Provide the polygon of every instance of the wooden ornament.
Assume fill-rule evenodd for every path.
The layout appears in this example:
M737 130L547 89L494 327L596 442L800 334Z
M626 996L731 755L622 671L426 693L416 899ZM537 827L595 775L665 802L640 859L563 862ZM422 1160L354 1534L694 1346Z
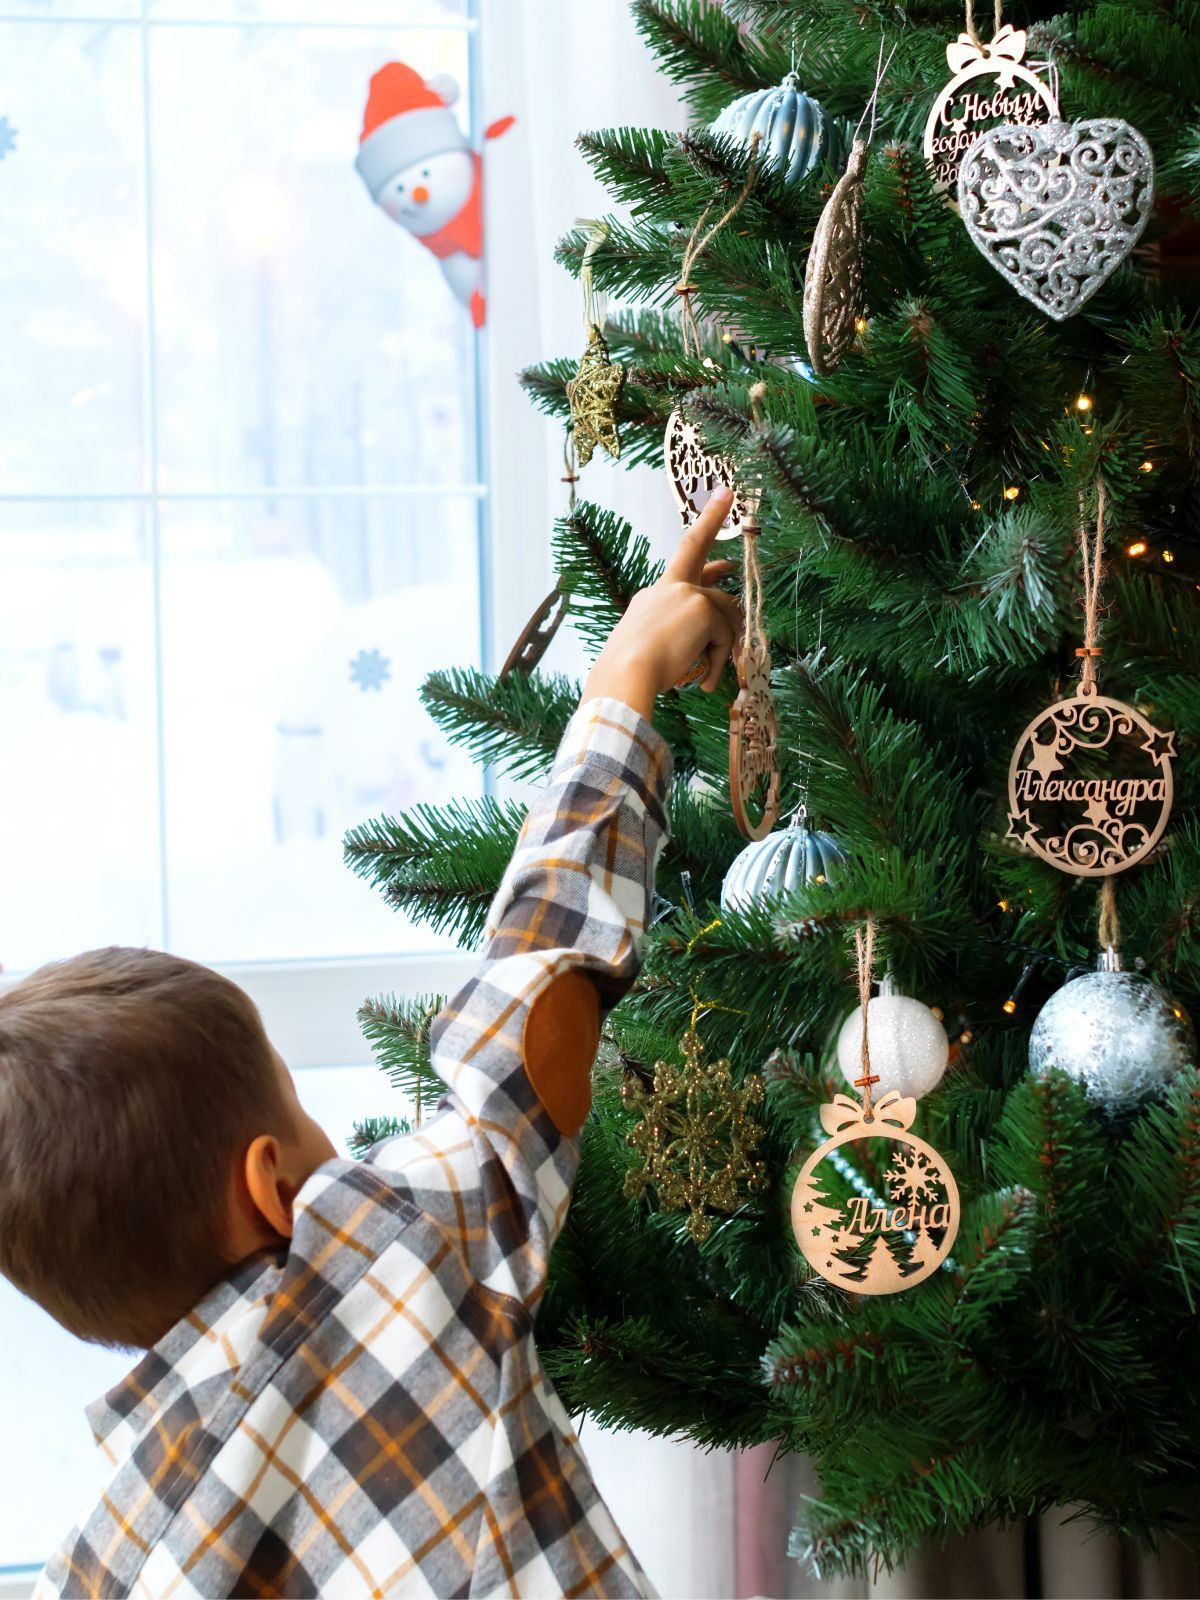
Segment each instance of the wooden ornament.
M1154 849L1167 826L1173 799L1174 732L1157 729L1135 706L1098 694L1086 679L1076 694L1049 706L1030 722L1016 743L1009 770L1009 836L1060 870L1078 876L1110 876L1139 863Z
M568 596L557 587L543 600L520 632L499 672L499 678L503 681L513 670L528 675L536 668L561 625L567 612Z
M820 1108L821 1124L829 1136L806 1160L796 1180L791 1201L791 1221L797 1242L810 1266L827 1281L858 1294L888 1294L906 1290L925 1280L946 1260L960 1225L960 1200L955 1178L935 1148L909 1132L916 1110L916 1101L893 1091L872 1104L868 1093L862 1102L842 1093ZM888 1189L886 1199L856 1192L846 1196L847 1170L879 1172ZM855 1160L855 1146L863 1146L867 1160Z
M780 776L777 751L778 723L770 682L771 660L766 644L757 644L741 651L737 663L739 691L730 711L729 769L732 811L739 830L748 840L760 840L770 832L778 819Z
M761 840L773 829L779 814L778 720L770 681L771 659L763 621L762 584L758 552L760 489L752 486L744 491L746 509L743 524L743 610L747 627L735 655L739 691L730 710L729 739L729 766L731 807L737 828L747 840Z
M815 229L805 273L803 319L806 345L813 374L821 377L835 369L852 344L863 312L861 245L861 216L864 194L863 181L868 145L860 138L854 144L844 174L833 189Z
M988 46L965 32L947 46L945 55L953 77L932 106L924 132L924 154L933 171L935 187L947 191L948 202L957 209L957 179L964 154L978 135L996 124L1012 123L1026 125L1047 122L1059 116L1057 92L1023 62L1027 34L1008 25L999 27Z
M691 524L701 512L717 487L735 487L733 467L725 458L706 449L697 427L678 407L669 417L664 437L664 462L674 498L685 527ZM717 536L718 540L738 537L747 511L743 495L735 489L734 499L724 527Z

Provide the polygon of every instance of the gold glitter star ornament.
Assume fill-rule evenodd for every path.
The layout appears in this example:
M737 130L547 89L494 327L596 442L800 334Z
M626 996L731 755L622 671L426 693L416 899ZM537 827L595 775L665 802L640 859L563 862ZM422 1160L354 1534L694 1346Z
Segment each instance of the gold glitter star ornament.
M581 466L587 466L598 443L612 459L619 459L621 447L616 407L626 378L626 367L611 361L607 345L599 326L592 322L589 331L588 342L575 376L566 385L578 461Z
M705 1064L703 1043L692 1028L681 1038L682 1066L660 1060L655 1065L652 1089L631 1076L622 1084L622 1100L627 1107L643 1114L626 1139L641 1159L625 1176L625 1194L636 1199L654 1186L661 1211L688 1212L687 1232L700 1244L711 1234L714 1212L732 1212L740 1204L740 1186L755 1192L767 1183L767 1166L750 1154L765 1134L753 1111L763 1101L763 1079L749 1074L740 1085L734 1083L729 1060L722 1058L712 1065Z

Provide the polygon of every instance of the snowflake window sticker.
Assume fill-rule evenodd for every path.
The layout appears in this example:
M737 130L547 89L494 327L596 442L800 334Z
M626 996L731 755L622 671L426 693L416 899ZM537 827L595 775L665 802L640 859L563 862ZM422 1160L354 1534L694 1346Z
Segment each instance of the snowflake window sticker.
M18 130L10 124L7 117L0 117L0 162L16 149Z
M350 678L364 693L372 689L381 691L384 683L391 677L389 660L377 649L367 650L362 648L349 664Z

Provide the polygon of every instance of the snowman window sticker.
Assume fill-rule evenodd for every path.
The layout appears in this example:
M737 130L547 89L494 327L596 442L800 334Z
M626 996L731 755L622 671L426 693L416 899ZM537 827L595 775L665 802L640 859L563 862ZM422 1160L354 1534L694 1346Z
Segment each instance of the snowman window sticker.
M471 148L452 109L459 91L452 79L439 75L426 80L414 68L399 62L390 62L372 76L355 165L373 201L439 259L443 276L460 302L469 309L475 328L484 325L486 307L483 291L483 164L480 152ZM485 128L485 140L500 136L516 121L508 115Z

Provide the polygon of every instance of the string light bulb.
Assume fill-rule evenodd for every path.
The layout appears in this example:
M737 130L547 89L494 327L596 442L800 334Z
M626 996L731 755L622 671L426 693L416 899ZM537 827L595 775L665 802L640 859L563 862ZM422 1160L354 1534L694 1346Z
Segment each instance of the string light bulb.
M1153 471L1154 467L1154 463L1149 459L1141 461L1139 469L1142 473L1149 473Z
M1148 547L1146 541L1138 539L1132 542L1127 547L1126 552L1127 556L1134 558L1139 557L1146 553Z
M1093 400L1091 396L1083 391L1077 398L1075 404L1077 410L1085 413L1091 410L1093 406Z
M1002 1003L1002 1011L1007 1015L1014 1015L1017 1009L1017 1002L1015 998L1009 997Z
M867 328L867 318L860 316L855 319L855 325L856 331L860 334L864 333Z
M1161 553L1161 557L1164 563L1168 564L1172 564L1175 558L1173 550L1168 549L1163 549Z
M1020 496L1020 488L1015 485L1008 485L1003 492L1003 497L1009 501L1014 501Z

